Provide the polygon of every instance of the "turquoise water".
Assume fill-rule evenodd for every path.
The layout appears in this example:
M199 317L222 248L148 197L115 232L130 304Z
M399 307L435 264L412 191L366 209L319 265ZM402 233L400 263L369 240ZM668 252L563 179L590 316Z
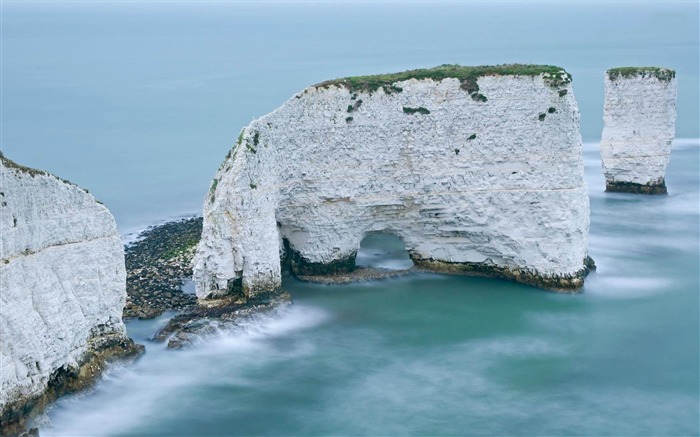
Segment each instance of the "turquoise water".
M592 205L591 251L599 270L589 276L581 296L560 295L517 284L489 279L417 274L394 279L339 286L312 285L289 279L285 284L296 304L274 318L265 318L240 330L208 338L188 351L170 351L148 340L165 320L129 322L129 334L146 345L147 353L133 366L114 368L93 392L61 400L43 420L41 435L108 435L112 436L183 435L697 435L699 431L699 289L698 140L677 142L668 174L669 197L604 193L596 144L587 144L586 159ZM405 255L376 238L363 248L365 264L405 267Z
M39 423L42 435L464 435L693 435L699 434L699 312L700 144L698 129L698 4L690 2L403 3L103 2L9 2L2 2L2 150L17 162L49 170L86 187L112 210L124 235L161 219L198 212L212 176L243 125L271 110L305 86L333 77L456 63L469 65L513 62L559 64L574 75L574 92L580 105L591 210L590 253L599 265L580 296L563 296L497 280L419 274L388 280L332 287L286 280L296 305L275 317L206 339L191 349L174 352L148 340L165 320L129 322L129 334L147 346L147 353L133 365L112 368L92 392L60 400ZM597 142L602 128L603 72L609 67L640 64L675 67L679 83L677 137L667 175L670 196L605 195ZM377 237L360 261L390 267L405 266L405 253Z

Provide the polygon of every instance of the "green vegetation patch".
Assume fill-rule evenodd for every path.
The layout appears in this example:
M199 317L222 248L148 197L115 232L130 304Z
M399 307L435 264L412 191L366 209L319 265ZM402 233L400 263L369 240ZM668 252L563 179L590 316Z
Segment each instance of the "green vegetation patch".
M348 113L351 113L357 110L362 104L362 99L358 100L352 105L348 105L347 110Z
M129 270L138 267L144 267L150 264L153 259L167 260L171 259L196 246L201 238L202 226L202 217L180 220L155 227L149 228L140 235L138 240L126 246L126 254L130 261L146 256L152 260L141 265L133 265L136 263L128 263Z
M421 107L414 108L408 107L403 107L403 112L406 114L413 115L411 114L419 113L423 115L430 114L430 112L427 108Z
M475 133L471 135L466 139L470 141L475 139L477 138L477 134Z
M18 164L11 160L5 157L1 151L0 154L0 159L5 167L14 169L26 174L28 174L33 177L39 175L44 175L48 176L49 174L48 172L28 167Z
M397 92L399 88L395 83L411 79L430 79L438 82L447 78L456 78L462 83L462 87L471 94L477 94L479 90L476 84L478 78L485 76L536 76L543 75L548 84L553 87L558 87L571 81L571 75L561 68L556 66L544 65L516 64L508 64L493 66L462 66L454 64L445 64L434 68L410 70L398 73L348 77L345 78L330 80L313 86L317 88L324 88L332 86L343 86L353 93L362 92L372 93L380 88Z
M628 78L640 76L643 77L654 77L661 81L670 81L674 78L676 74L675 70L659 67L617 67L619 68L608 69L606 73L609 79L613 81L622 78Z
M209 191L209 198L211 204L215 201L215 194L218 184L219 180L215 177L212 181Z
M545 120L546 116L546 114L544 113L540 113L538 117L539 121L543 122Z

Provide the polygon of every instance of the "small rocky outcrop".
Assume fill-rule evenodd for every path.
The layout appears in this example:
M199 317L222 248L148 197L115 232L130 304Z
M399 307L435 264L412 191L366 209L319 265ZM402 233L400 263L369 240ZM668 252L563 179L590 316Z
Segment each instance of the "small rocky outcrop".
M180 349L190 345L199 338L205 335L211 335L221 331L245 330L247 326L253 324L258 318L267 316L286 307L292 303L290 295L282 290L278 289L264 293L259 293L251 297L241 295L229 296L219 299L201 300L199 304L170 319L165 327L160 330L154 337L155 341L167 341L167 347L171 349Z
M0 289L0 435L13 435L22 432L26 420L60 395L86 387L94 381L109 360L121 357L134 357L144 350L128 338L121 318L126 297L123 243L111 213L85 190L48 173L19 165L0 155Z
M602 163L606 181L606 191L648 194L666 194L665 173L675 135L676 105L677 84L674 70L655 67L623 67L606 71L605 86L604 126L601 142Z
M586 263L589 220L589 203L583 168L578 109L568 73L558 67L533 65L469 67L445 65L436 68L384 75L356 77L324 82L298 93L273 112L258 119L244 129L215 176L205 200L202 238L195 256L194 278L199 301L240 294L251 297L280 287L283 259L289 259L292 272L299 276L345 275L355 269L355 257L363 237L372 232L390 232L402 238L416 266L433 271L498 277L556 290L578 291L588 270Z

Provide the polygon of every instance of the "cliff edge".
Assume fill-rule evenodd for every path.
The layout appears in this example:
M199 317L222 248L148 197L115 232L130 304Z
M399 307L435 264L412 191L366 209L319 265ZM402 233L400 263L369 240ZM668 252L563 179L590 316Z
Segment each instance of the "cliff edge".
M199 299L255 295L281 286L281 256L297 275L324 275L351 271L361 241L369 232L390 232L400 237L417 267L442 272L500 277L554 290L574 291L581 288L586 273L589 203L584 177L578 109L568 73L558 67L531 65L468 67L447 65L386 75L355 77L325 82L305 89L273 112L258 119L245 128L217 172L205 200L203 232L195 258L194 278Z
M113 357L137 354L141 350L127 337L121 314L126 299L124 256L122 241L111 213L86 191L75 185L42 171L21 166L0 155L0 379L0 432L6 436L21 431L27 417L60 395L86 386L98 375L106 360Z

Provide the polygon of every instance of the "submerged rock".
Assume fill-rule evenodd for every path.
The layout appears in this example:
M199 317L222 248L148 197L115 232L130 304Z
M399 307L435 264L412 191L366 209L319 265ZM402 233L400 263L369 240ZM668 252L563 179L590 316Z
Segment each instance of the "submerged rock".
M125 273L122 241L111 213L84 189L45 172L21 166L0 155L0 276L1 280L0 343L0 435L20 434L27 418L61 395L91 385L109 359L139 355L144 349L128 338L122 319L122 309L125 303Z
M509 65L493 67L444 66L389 75L347 78L311 86L244 129L219 169L205 199L203 233L195 258L194 276L198 299L209 299L241 294L249 297L280 287L283 262L297 275L306 276L349 274L355 267L355 257L361 241L369 232L384 231L400 236L417 267L451 273L489 275L558 290L579 290L586 272L589 219L589 202L584 178L578 108L568 74L556 66Z
M671 147L675 134L677 84L674 70L654 67L623 67L606 71L605 86L604 126L601 142L602 163L606 181L606 191L648 194L666 194L665 171L670 157Z
M367 281L393 278L408 275L415 269L403 269L397 270L368 267L357 268L347 273L340 273L325 275L297 275L297 278L304 281L331 285L334 284L340 284Z

